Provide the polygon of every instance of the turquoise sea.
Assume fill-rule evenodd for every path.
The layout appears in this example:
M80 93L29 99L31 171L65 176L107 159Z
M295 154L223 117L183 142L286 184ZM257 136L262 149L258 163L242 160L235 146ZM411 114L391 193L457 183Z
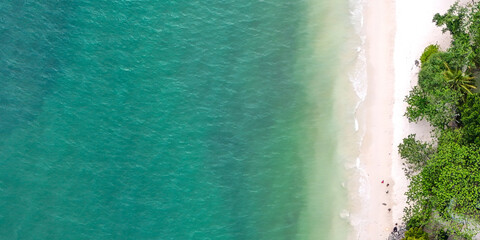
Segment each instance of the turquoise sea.
M13 0L0 3L0 239L155 239L164 240L203 239L287 240L296 239L347 239L348 222L340 216L347 203L345 189L340 186L344 179L342 154L338 154L339 131L354 120L337 119L338 99L343 99L341 88L348 88L346 46L351 32L348 0L219 0L187 1L165 0L113 0L47 1Z

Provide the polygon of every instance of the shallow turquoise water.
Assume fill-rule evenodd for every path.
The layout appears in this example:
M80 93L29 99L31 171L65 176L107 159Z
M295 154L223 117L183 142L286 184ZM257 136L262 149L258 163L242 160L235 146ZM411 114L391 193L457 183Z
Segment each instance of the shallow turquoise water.
M339 177L335 154L336 131L340 126L332 119L334 86L344 33L327 21L347 18L346 14L331 19L332 5L322 1L315 3L300 0L252 1L121 1L85 0L56 2L13 1L0 3L0 77L3 85L0 90L0 239L328 239L343 239L334 223L343 194L331 186ZM347 11L343 2L334 7L340 12ZM312 183L312 174L321 180ZM323 237L314 236L314 232L322 232ZM317 50L319 40L325 47ZM317 190L312 202L312 189Z

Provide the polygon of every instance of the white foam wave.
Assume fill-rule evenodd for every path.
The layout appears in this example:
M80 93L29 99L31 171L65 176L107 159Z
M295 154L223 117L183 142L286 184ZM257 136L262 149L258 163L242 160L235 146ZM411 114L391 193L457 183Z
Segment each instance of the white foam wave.
M364 101L367 94L367 77L366 64L365 41L366 39L364 31L363 20L363 12L364 0L350 0L350 20L355 30L355 33L358 38L358 45L356 48L356 54L355 63L353 71L349 75L349 79L352 84L354 90L356 94L361 101Z
M363 13L366 0L350 0L350 19L355 31L356 38L355 45L355 56L352 69L349 75L349 80L355 93L358 98L354 111L354 129L357 134L358 148L360 149L362 146L365 133L363 123L358 121L358 109L365 100L367 95L367 63L365 47L366 38L365 34L364 25ZM359 155L355 160L353 178L349 181L354 181L356 190L352 192L350 199L353 202L349 205L354 208L349 210L349 214L342 214L342 217L348 219L354 230L354 236L358 237L365 225L365 220L360 216L365 216L363 206L366 206L369 199L368 178L367 174L360 159Z

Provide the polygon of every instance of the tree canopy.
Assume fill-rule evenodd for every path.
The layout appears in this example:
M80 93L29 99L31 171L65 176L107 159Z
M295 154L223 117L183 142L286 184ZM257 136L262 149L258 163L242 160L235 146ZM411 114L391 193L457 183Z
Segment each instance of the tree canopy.
M461 123L463 127L462 129L464 134L464 139L469 143L476 144L474 145L480 146L480 96L477 94L469 96L468 97L464 105L462 105L460 109L461 111Z
M406 102L408 103L407 110L405 114L409 120L414 122L425 119L434 127L443 128L456 119L458 115L457 109L458 103L461 100L462 92L450 86L444 72L448 70L445 63L451 60L451 56L449 53L439 52L430 56L427 61L423 64L419 74L418 86L414 87L406 98Z
M421 57L421 67L418 77L418 85L413 88L405 100L408 104L405 115L412 122L427 120L434 129L432 142L424 142L417 140L414 134L407 136L399 146L399 154L405 161L405 170L410 182L407 194L408 206L405 210L405 218L413 233L421 233L420 229L428 223L436 222L442 226L442 232L454 233L466 237L471 237L473 233L480 232L480 218L480 94L475 91L478 80L474 76L480 75L480 3L473 3L463 6L456 3L444 14L436 14L433 19L434 23L452 36L450 47L442 52L435 44L427 47ZM412 235L408 239L429 239L425 236ZM467 228L468 223L474 222L477 227Z

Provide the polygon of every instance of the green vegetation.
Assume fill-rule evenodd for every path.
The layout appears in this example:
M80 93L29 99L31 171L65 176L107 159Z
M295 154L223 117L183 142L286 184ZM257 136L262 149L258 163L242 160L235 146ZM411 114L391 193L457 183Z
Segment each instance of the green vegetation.
M474 76L478 76L480 71L480 2L462 6L456 3L444 15L436 14L433 20L445 32L449 32L452 36L451 46L445 51L440 51L438 45L429 45L421 56L421 69L419 73L418 86L414 87L406 98L408 105L405 115L412 122L427 120L434 129L432 142L423 142L416 139L414 135L407 136L399 146L399 154L406 161L405 170L410 183L407 195L408 207L404 210L408 229L405 239L429 239L423 230L429 225L441 226L432 235L436 239L445 239L448 233L469 239L480 230L480 94L475 91L476 87Z
M454 89L454 90L462 92L464 94L472 94L471 89L476 89L476 87L474 84L473 79L475 79L464 72L457 69L453 71L449 68L448 64L444 63L446 70L442 72L448 84L449 84L450 88Z
M458 114L457 108L462 98L462 93L451 87L444 73L447 70L445 62L451 61L451 55L448 53L440 52L430 56L429 60L423 64L419 74L418 86L415 87L406 98L406 102L408 103L406 115L410 121L417 121L425 119L430 122L432 126L442 129L457 118Z
M461 116L461 121L463 125L463 137L466 142L475 145L480 146L480 119L479 121L480 115L480 96L477 94L473 94L475 95L468 96L465 103L461 106L460 110Z
M432 54L439 52L439 46L435 44L435 45L432 44L425 48L425 49L423 53L420 58L420 60L422 65L427 61Z
M428 240L428 234L425 232L424 232L422 228L418 227L412 227L414 228L410 228L405 234L405 238L402 240Z
M448 240L448 236L449 237L447 232L443 230L440 230L436 236L435 240Z

